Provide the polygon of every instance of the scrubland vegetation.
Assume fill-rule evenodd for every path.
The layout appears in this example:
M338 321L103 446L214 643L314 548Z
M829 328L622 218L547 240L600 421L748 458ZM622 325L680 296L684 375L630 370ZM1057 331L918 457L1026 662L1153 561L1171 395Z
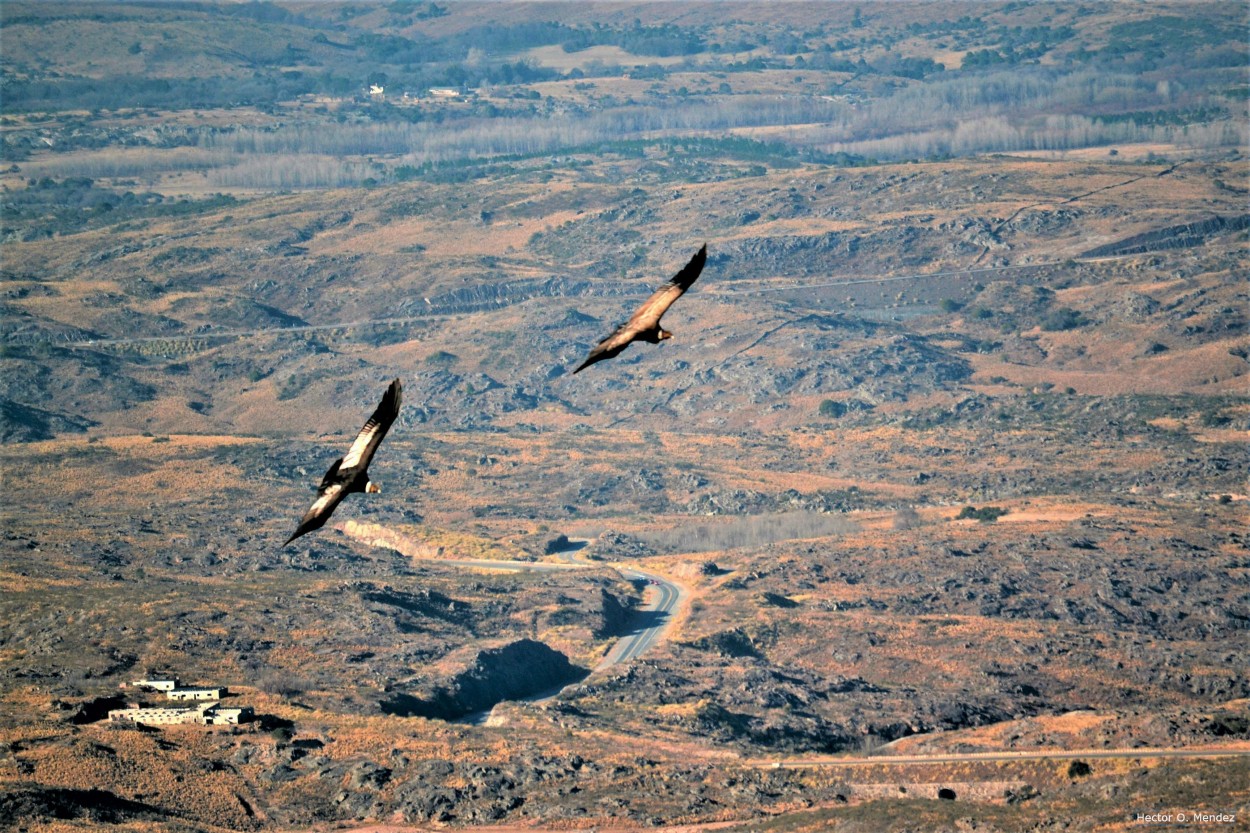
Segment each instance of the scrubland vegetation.
M955 829L974 817L1003 830L1132 828L1128 807L1242 812L1247 760L1060 759L892 765L897 753L1172 748L1245 749L1250 571L1246 535L1248 148L1244 19L1229 3L483 4L399 3L7 3L0 7L0 288L4 312L0 344L0 793L0 823L37 830L283 830L361 823L650 828L713 821L753 830ZM262 719L239 729L118 730L93 720L125 682L152 673L230 686ZM349 498L329 528L279 547L390 378L404 379L405 407L371 469L383 493ZM569 376L585 352L706 241L706 273L664 320L677 336ZM629 569L670 577L690 594L645 658L590 674L613 644L657 619L643 609L658 591ZM771 763L816 755L873 756L843 769L792 770ZM493 705L487 725L455 722ZM509 559L547 572L502 572Z
M222 190L325 188L403 180L414 173L475 160L612 152L623 141L735 134L765 138L776 152L800 162L815 153L869 160L941 159L968 154L1152 143L1210 150L1247 143L1241 22L1216 3L1188 9L1181 15L1118 6L995 10L907 4L898 16L870 15L855 29L845 9L820 8L804 28L765 24L752 9L728 20L699 7L678 27L658 8L631 20L564 22L503 19L485 26L451 14L409 17L374 11L341 19L313 4L291 7L263 4L188 7L142 18L132 8L100 4L84 19L71 8L16 5L6 12L6 157L26 161L36 177L120 176L155 181L171 171L191 173ZM48 72L38 52L63 30L96 29L99 43L58 72ZM587 56L608 45L641 61L660 57L664 64L614 63ZM196 120L193 114L219 107L250 114L235 123ZM38 152L47 141L58 150L110 150L85 159ZM282 33L273 43L255 37L253 14ZM59 114L52 134L38 125L38 112ZM458 102L431 98L432 87L460 92ZM544 64L548 47L569 58L559 67ZM118 146L145 146L143 155L116 153ZM227 43L235 58L224 62L217 57ZM369 84L383 87L380 97L366 94ZM128 41L125 56L108 50Z

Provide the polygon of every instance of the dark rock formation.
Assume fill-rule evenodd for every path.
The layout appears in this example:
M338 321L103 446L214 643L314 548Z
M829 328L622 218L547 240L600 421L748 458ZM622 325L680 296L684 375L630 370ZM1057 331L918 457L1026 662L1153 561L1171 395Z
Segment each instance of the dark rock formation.
M107 718L109 710L126 708L126 699L118 695L107 697L99 697L83 704L71 719L74 724L82 724L100 721Z
M633 606L630 599L623 600L605 588L601 588L602 625L595 632L596 637L602 638L625 632L633 615Z
M523 639L498 648L479 652L471 665L463 671L435 686L424 698L401 692L381 702L381 709L388 714L426 717L453 720L475 712L484 711L505 700L529 697L554 689L584 677L587 671L571 664L565 655L538 641Z
M1214 216L1208 219L1152 230L1088 250L1082 257L1101 257L1132 254L1198 246L1214 235L1250 228L1250 214L1231 217Z
M656 550L645 542L626 534L608 530L601 534L589 549L594 557L611 560L636 558L652 556L656 554Z
M755 646L749 634L739 627L731 630L720 632L703 637L690 643L691 647L701 650L711 651L727 657L748 657L761 658L761 654Z
M0 442L6 443L19 442L31 442L51 439L60 434L85 432L87 428L95 423L88 419L57 413L3 398L0 402Z
M20 786L0 792L0 828L18 830L20 825L28 825L38 819L80 819L103 824L114 824L136 820L159 820L165 815L149 805L124 799L111 792L98 789L84 790L37 786Z

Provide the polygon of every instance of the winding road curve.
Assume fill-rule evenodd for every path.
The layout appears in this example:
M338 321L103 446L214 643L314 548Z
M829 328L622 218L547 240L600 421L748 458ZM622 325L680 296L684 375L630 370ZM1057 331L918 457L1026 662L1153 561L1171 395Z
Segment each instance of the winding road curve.
M612 562L588 562L577 558L576 552L593 541L582 539L571 542L576 545L559 553L560 562L537 562L455 559L426 559L433 562L462 568L511 572L550 572L588 569L605 566L617 569L626 580L646 583L643 605L635 610L635 619L628 633L618 640L591 672L597 674L642 656L658 642L664 640L675 624L675 616L688 597L688 590L663 576ZM1171 748L1085 749L1072 750L1052 749L968 753L853 756L816 756L809 758L742 761L747 767L777 769L815 769L872 765L899 766L931 764L955 764L979 761L1012 761L1090 759L1185 759L1250 757L1250 745L1237 744L1222 748ZM584 680L529 698L526 702L542 702L557 698L565 689L583 684ZM367 543L379 543L363 530L349 525L343 532ZM463 722L490 725L494 723L488 711L466 717Z
M618 570L629 581L647 581L650 599L644 598L644 604L635 611L635 623L629 634L620 639L607 653L592 673L605 670L615 665L641 657L658 641L664 638L674 623L674 617L687 595L685 589L661 576L618 566Z
M499 560L426 558L414 552L404 552L410 557L459 568L507 572L554 572L609 567L617 569L627 581L644 583L644 604L634 611L634 617L626 634L618 640L591 672L595 674L609 669L621 663L639 658L654 645L664 639L674 624L675 615L689 594L685 588L663 576L612 562L590 562L577 558L577 551L592 543L593 539L575 539L572 547L558 553L560 562L536 562ZM370 545L383 545L404 551L395 546L398 541L379 538L379 528L354 522L335 525L342 533ZM531 700L540 701L554 698L560 692L554 692ZM383 530L389 539L397 536L394 532Z

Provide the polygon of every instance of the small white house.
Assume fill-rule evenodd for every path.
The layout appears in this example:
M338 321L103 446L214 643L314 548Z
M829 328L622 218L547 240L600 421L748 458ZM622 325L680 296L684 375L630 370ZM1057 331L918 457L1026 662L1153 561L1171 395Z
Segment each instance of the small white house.
M227 687L206 687L204 688L175 688L166 692L167 699L179 701L198 701L205 700L216 701L222 699L228 692Z
M108 711L108 720L114 724L143 725L181 725L185 724L212 725L235 725L252 720L255 715L250 707L222 708L218 702L205 702L191 708L156 707L152 708L131 708Z
M370 96L377 98L383 97L384 93L384 86L375 84L370 86L369 91Z
M235 725L252 720L254 715L252 707L224 708L216 704L212 704L201 712L201 718L204 725Z

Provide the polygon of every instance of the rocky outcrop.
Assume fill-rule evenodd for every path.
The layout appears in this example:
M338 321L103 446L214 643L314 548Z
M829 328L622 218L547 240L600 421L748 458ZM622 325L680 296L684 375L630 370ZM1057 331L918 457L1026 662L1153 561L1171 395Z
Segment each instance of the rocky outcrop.
M762 654L755 646L749 634L741 628L736 628L731 630L723 631L702 637L690 643L690 646L699 650L714 652L722 656L733 658L746 657L761 658Z
M556 277L537 280L524 280L484 283L439 294L427 299L418 299L402 303L398 309L403 314L435 313L440 314L459 314L483 311L516 304L535 298L642 296L641 287L617 284L602 284ZM588 316L577 314L578 321L595 320Z
M27 786L6 790L0 797L0 825L6 829L19 829L19 824L29 824L32 819L65 819L86 820L99 824L116 824L125 821L145 820L154 821L163 816L156 808L143 803L124 799L111 792L98 789L71 789L37 786Z
M617 560L649 557L656 554L656 550L645 542L632 536L618 532L609 530L602 533L588 549L588 555L595 558L609 560Z
M58 435L85 432L87 428L95 423L88 419L53 412L5 399L0 399L0 442L6 443L19 442L31 442L51 439Z
M582 678L588 670L573 665L564 654L538 641L523 639L495 649L481 651L465 670L435 685L424 695L398 693L380 703L383 712L404 716L418 716L450 720L486 710L505 700L526 698L546 692Z
M617 634L624 633L633 616L633 607L632 600L628 599L623 600L605 588L601 588L601 599L602 625L594 631L597 638L604 638Z
M109 710L126 708L127 704L126 699L119 695L104 697L98 697L81 705L77 713L71 718L71 722L79 725L99 721L107 718Z
M1203 220L1152 230L1091 249L1083 253L1081 257L1098 257L1117 256L1198 246L1209 238L1218 234L1250 228L1250 214L1230 217L1216 216Z

